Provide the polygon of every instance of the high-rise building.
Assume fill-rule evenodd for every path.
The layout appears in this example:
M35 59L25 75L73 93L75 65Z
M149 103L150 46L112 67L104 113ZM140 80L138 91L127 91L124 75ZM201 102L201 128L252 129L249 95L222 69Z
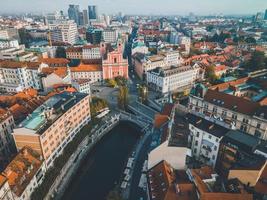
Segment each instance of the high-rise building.
M260 12L258 12L255 17L255 22L261 22L264 18L264 13Z
M55 11L57 12L49 13L45 16L45 17L44 21L46 25L54 23L56 20L64 19L64 15L62 11Z
M86 25L84 23L84 19L83 12L79 12L79 25Z
M53 24L49 24L50 34L51 40L53 41L71 43L69 44L74 44L77 42L78 38L78 33L77 24L72 20L60 20Z
M86 32L86 38L87 42L88 42L95 45L96 44L100 44L102 36L102 30L100 29L88 29Z
M97 6L95 5L89 5L88 8L88 12L89 20L97 20L98 19Z
M265 11L264 20L267 20L267 8Z
M74 20L76 24L80 25L78 24L80 24L79 21L79 5L76 5L70 4L68 10L68 15L70 20Z
M89 20L88 11L87 10L83 10L83 15L84 25L88 25L89 24Z

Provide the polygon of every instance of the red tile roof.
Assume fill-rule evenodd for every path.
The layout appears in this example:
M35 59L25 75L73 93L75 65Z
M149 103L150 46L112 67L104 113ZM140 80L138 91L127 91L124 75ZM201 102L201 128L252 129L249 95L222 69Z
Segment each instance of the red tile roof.
M149 193L152 200L195 200L197 199L195 194L196 194L193 184L189 182L189 181L185 172L186 171L175 172L173 168L165 161L162 161L148 171L148 177ZM178 177L176 175L177 173Z
M12 191L19 197L23 192L28 185L39 169L43 161L43 160L40 155L29 147L25 146L20 151L17 155L9 164L6 168L3 173L7 178Z
M39 61L44 63L50 66L51 65L62 65L67 66L67 65L70 61L68 59L62 58L41 58Z
M41 63L39 62L25 62L13 61L9 61L5 60L5 61L0 62L0 67L3 68L22 68L26 67L24 68L34 69L38 69Z
M71 71L74 72L89 72L102 71L102 66L99 64L85 64L81 63L79 66L75 67L71 67Z
M227 94L222 92L219 92L215 90L208 89L208 90L205 96L204 95L204 100L212 104L217 105L221 107L227 108L227 109L231 110L248 115L254 115L257 110L259 109L260 105L259 103L253 102L249 100L232 95Z

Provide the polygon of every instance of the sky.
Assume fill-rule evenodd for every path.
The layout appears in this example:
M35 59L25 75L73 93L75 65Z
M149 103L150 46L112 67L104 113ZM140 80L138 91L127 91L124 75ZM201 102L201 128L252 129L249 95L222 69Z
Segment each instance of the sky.
M120 12L126 14L169 15L169 14L176 15L187 15L190 11L198 15L221 14L254 14L257 12L264 12L267 7L267 0L0 0L0 13L23 13L28 12L41 13L46 14L44 13L60 10L66 12L69 4L75 4L80 5L80 9L86 9L89 4L98 6L99 13L113 14Z

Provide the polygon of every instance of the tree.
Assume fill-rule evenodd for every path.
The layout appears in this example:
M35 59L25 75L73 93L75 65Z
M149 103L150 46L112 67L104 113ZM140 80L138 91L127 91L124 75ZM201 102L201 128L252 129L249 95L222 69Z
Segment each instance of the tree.
M264 54L264 52L258 51L254 51L251 56L250 60L249 60L246 62L245 62L243 67L248 71L253 71L262 69L266 69L267 63L267 59Z
M113 88L117 86L117 82L113 79L106 79L106 84L107 82L108 87L112 87Z
M217 33L213 35L213 37L211 39L212 42L217 42L222 43L226 40L224 39L231 38L231 35L229 33L225 33L221 32L222 33L218 34Z
M128 101L128 88L125 86L121 86L119 87L118 100L118 107L121 109L125 110L127 109Z
M66 51L64 47L57 47L56 52L56 56L54 57L59 58L66 58Z
M214 66L210 65L212 66L208 66L206 69L206 77L208 81L212 84L215 83L218 78L215 73L215 69Z
M108 104L106 100L96 97L92 97L92 100L90 104L90 108L92 116L96 116L99 111L109 106L108 105Z
M142 85L138 87L139 97L141 103L146 103L148 99L148 90L146 86L144 85Z
M127 82L127 79L125 77L121 76L117 76L116 78L115 76L115 80L118 86L126 86Z

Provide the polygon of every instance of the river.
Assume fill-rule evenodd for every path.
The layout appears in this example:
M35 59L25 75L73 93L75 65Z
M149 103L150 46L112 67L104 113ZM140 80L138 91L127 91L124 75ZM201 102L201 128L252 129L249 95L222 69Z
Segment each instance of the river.
M141 135L141 129L136 125L129 122L120 122L120 124L113 128L96 146L86 157L82 163L76 175L72 180L63 197L62 200L105 200L107 195L114 187L120 180L126 163L128 158L132 151L134 146L137 142Z

